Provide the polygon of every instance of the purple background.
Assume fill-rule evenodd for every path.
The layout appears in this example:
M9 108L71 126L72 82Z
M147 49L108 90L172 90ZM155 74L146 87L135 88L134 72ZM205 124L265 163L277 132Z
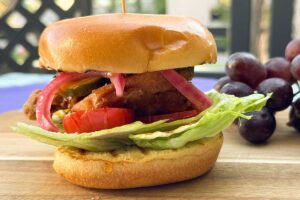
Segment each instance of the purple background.
M23 104L27 99L31 92L32 91L36 89L40 89L44 88L47 83L44 83L40 84L34 84L22 86L16 86L10 87L0 88L0 113L1 113L14 110L21 109ZM216 81L215 79L205 78L194 78L192 82L199 88L203 91L208 91L213 88L214 85Z

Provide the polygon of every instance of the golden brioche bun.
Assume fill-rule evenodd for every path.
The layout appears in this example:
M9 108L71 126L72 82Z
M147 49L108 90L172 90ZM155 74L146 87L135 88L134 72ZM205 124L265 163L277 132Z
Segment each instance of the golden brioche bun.
M204 63L213 63L216 61L217 49L213 36L200 22L192 18L186 17L159 15L129 14L105 14L107 15L90 16L64 20L55 23L47 27L42 34L39 43L40 64L46 68L71 72L84 72L88 70L93 70L123 73L140 73L192 66Z
M70 182L78 185L90 188L109 189L120 189L142 187L166 184L191 179L202 175L210 170L213 166L217 158L223 142L223 136L221 132L216 137L189 143L185 147L175 150L158 150L140 149L136 147L129 147L126 149L100 153L90 152L84 151L77 149L65 147L61 147L57 148L53 166L56 172L61 175Z

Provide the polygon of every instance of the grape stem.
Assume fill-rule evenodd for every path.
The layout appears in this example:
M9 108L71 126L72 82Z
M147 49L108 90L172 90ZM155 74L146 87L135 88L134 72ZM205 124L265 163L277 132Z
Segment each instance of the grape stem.
M297 95L300 94L300 91L299 91L295 93L294 94L295 97Z
M296 82L296 86L297 84L299 91L300 89L299 82L297 81Z
M300 86L297 80L294 84L297 86L298 90L296 93L297 94L299 94L300 90Z
M294 85L296 85L297 89L298 89L297 92L294 93L294 101L296 98L296 96L300 94L300 86L298 82L295 82Z

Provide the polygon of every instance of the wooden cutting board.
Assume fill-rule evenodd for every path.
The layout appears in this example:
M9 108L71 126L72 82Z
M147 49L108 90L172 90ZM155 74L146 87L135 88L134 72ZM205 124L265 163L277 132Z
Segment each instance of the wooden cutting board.
M241 139L236 130L236 127L233 126L224 131L225 138L223 147L217 162L214 168L211 172L200 178L175 184L171 184L163 186L138 189L122 190L95 190L82 188L71 184L67 182L53 171L52 166L52 159L53 147L37 142L23 136L15 134L10 130L9 126L13 125L18 121L26 121L23 115L20 111L16 111L0 115L0 200L12 199L33 200L63 199L80 200L85 199L89 200L116 199L215 199L300 199L300 134L298 134L292 129L286 126L287 118L287 112L282 112L277 114L277 129L273 137L267 144L257 146L251 145Z

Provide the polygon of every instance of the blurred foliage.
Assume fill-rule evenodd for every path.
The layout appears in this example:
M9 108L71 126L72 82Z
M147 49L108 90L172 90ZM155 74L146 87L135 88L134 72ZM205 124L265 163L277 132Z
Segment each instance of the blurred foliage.
M211 12L213 20L217 20L221 22L228 22L230 17L230 10L231 0L218 0L217 6L214 8L213 8Z
M218 52L226 52L228 47L228 39L229 38L225 37L216 36L214 37L217 44L218 50Z
M164 14L166 13L166 0L127 0L126 3L127 12L140 13ZM103 1L98 0L94 0L92 1L93 7L93 13L96 14L105 13L109 13L120 12L121 10L121 1L119 0L101 0Z
M155 9L157 14L165 14L166 12L166 0L154 0Z
M231 0L218 0L215 7L211 10L211 13L212 21L219 23L217 24L222 24L226 27L229 25L230 19ZM218 51L221 52L226 52L228 49L229 39L226 35L224 36L215 36L215 39L218 47Z

